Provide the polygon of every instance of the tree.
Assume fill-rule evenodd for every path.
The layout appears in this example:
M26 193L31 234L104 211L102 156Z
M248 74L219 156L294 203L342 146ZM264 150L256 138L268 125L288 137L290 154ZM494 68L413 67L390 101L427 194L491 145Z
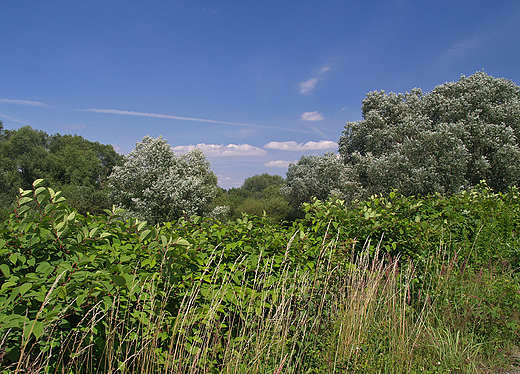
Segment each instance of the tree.
M226 191L221 189L213 204L214 209L210 215L220 220L235 220L242 217L244 213L251 215L261 216L265 214L273 220L277 222L291 219L291 208L288 202L279 192L280 188L284 185L284 179L278 175L270 175L266 173L259 175L255 175L246 179L240 188L232 188Z
M314 196L321 200L325 200L333 196L343 199L351 199L358 195L361 186L356 182L354 173L350 167L346 166L338 155L331 152L329 152L322 156L302 156L300 160L295 164L290 164L288 169L286 181L286 186L280 189L280 193L292 203L297 209L303 202L310 202Z
M122 156L118 155L111 145L103 145L97 142L91 142L79 136L57 134L50 136L45 132L33 129L28 125L16 130L3 130L3 125L0 129L0 197L3 212L6 212L14 199L19 188L26 189L30 188L34 180L42 178L55 189L62 190L70 206L76 209L82 214L90 213L97 214L109 207L107 194L104 189L107 178L114 166L122 163Z
M202 214L217 192L217 178L210 168L209 164L201 150L196 149L184 155L176 156L171 148L161 136L155 139L150 136L145 136L125 158L123 166L116 166L109 177L110 193L110 198L113 203L124 208L136 217L144 219L153 224L178 219L183 215Z
M267 173L264 173L260 175L255 175L246 179L240 189L253 192L251 193L257 193L261 192L267 188L271 186L276 186L280 187L284 184L284 180L281 176L277 175L271 175Z
M520 185L520 88L511 81L504 79L496 79L481 71L469 77L461 77L458 82L446 83L436 87L429 93L424 94L420 89L413 89L410 93L400 94L380 92L369 92L362 103L363 121L347 123L339 141L339 152L346 166L353 170L355 180L363 187L365 196L377 193L388 193L393 187L406 195L427 194L432 192L453 193L477 184L484 179L496 191L503 191L512 185Z

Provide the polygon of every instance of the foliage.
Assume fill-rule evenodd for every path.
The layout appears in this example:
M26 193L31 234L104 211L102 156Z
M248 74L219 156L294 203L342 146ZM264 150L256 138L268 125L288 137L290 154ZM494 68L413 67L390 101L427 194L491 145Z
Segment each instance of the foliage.
M109 207L105 186L108 176L111 172L113 167L121 163L123 157L116 153L111 145L103 145L97 142L91 142L79 136L57 134L50 136L45 132L32 129L29 125L16 130L4 130L0 126L0 207L2 220L7 218L7 212L14 201L19 188L25 189L30 188L33 181L39 178L45 178L47 182L62 190L64 196L68 198L69 205L83 214L87 213L98 214Z
M146 135L125 158L125 163L121 166L115 167L109 178L110 188L110 198L113 203L128 210L130 214L153 223L170 221L178 218L183 215L202 214L215 195L217 188L217 179L203 153L198 148L184 155L176 156L171 148L162 137L154 139Z
M519 254L520 194L516 189L496 194L485 186L453 196L405 197L394 192L387 198L375 197L346 209L341 201L314 202L305 206L306 216L289 226L278 226L266 217L247 217L226 224L196 216L153 226L134 220L125 220L118 209L101 216L82 215L66 206L60 193L44 187L38 179L31 190L20 190L13 215L0 226L0 359L3 372L114 372L175 373L351 372L356 373L475 372L477 363L498 358L497 350L520 342Z
M260 193L269 187L274 186L280 187L284 184L284 180L281 176L277 175L270 175L265 173L260 175L255 175L246 179L241 187L241 189L255 193Z
M362 186L365 197L380 193L387 194L394 188L406 195L423 195L436 192L454 194L485 180L494 191L506 191L509 186L520 185L520 87L505 79L495 79L481 71L469 77L462 76L458 82L446 83L436 87L429 93L423 93L419 88L404 94L388 93L377 91L368 93L363 101L362 109L363 121L348 122L339 141L339 151L345 163L354 173L353 180Z
M355 182L354 176L351 169L343 164L340 158L331 151L322 156L302 156L300 160L295 164L290 164L287 173L286 186L281 188L281 194L289 200L291 204L297 208L303 203L308 203L312 201L312 196L322 200L326 200L330 197L334 197L342 199L349 198L354 198L357 194L361 186Z
M520 240L517 234L520 230L520 192L515 187L506 193L495 193L484 184L472 189L452 196L430 195L423 197L407 197L393 191L388 198L374 196L364 201L358 201L347 208L343 207L344 202L322 202L317 200L305 206L308 229L314 231L317 242L322 240L325 232L333 236L337 235L339 241L345 243L345 248L353 248L357 253L369 240L372 253L379 244L385 252L391 255L413 260L417 265L427 263L440 245L445 246L450 256L457 255L467 263L480 266L490 262L507 261L515 268L520 268ZM327 218L334 222L332 229L328 227Z
M227 206L228 210L225 215L221 215L217 216L215 211L212 216L219 217L220 221L228 219L233 221L245 214L260 216L265 214L276 222L280 222L286 220L290 220L294 218L291 213L292 209L288 201L281 196L280 191L284 185L284 181L282 177L278 175L270 175L266 173L247 178L240 188L232 188L226 191L221 191L214 202L215 208L221 211L223 206Z

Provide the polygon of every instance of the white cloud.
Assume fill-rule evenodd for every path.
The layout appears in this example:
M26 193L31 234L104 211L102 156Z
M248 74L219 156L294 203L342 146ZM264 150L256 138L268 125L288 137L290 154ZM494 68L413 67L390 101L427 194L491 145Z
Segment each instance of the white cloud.
M332 141L322 140L318 142L310 141L306 143L298 143L294 141L276 142L277 141L270 142L263 146L263 148L280 150L293 151L317 150L334 149L338 147L338 144Z
M300 83L300 88L299 92L302 94L307 94L313 90L314 90L315 86L319 80L320 79L316 77Z
M117 144L119 143L114 143L116 144L112 144L113 147L115 151L119 154L124 154L123 149Z
M263 164L266 167L270 167L287 168L291 163L293 164L297 163L297 160L292 161L278 160L274 160Z
M322 114L317 112L318 111L313 111L311 112L304 112L301 116L301 120L308 121L319 121L324 119L323 115Z
M321 73L324 73L330 70L330 68L327 64L327 66L325 66L322 68L320 70Z
M0 99L0 103L7 104L22 105L27 106L31 106L46 107L48 106L44 103L36 101L22 100L2 99Z
M207 157L236 156L262 156L267 154L267 151L257 147L247 144L238 144L240 145L233 144L225 145L198 143L200 144L194 145L181 146L171 147L175 152L182 153L186 153L194 149L198 148L202 150Z

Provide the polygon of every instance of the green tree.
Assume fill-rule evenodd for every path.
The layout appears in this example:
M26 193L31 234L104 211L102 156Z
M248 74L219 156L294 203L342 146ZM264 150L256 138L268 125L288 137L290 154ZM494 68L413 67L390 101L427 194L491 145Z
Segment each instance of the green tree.
M406 195L423 195L434 192L453 193L477 184L483 179L496 191L505 191L510 185L520 185L520 88L511 81L491 77L482 71L468 77L461 77L459 81L444 84L436 87L429 93L424 94L420 89L414 89L409 93L402 94L379 92L369 92L362 103L363 121L348 122L339 141L339 151L346 166L354 171L353 179L361 185L365 196L380 193L388 193L393 187Z
M284 178L278 175L271 175L267 173L264 173L260 175L255 175L246 179L240 188L246 191L250 191L253 193L260 193L269 187L276 186L281 187L284 183Z
M196 149L184 155L176 156L171 148L161 136L155 139L150 136L145 136L125 158L123 166L116 166L109 177L110 193L110 198L113 203L127 210L130 214L154 224L179 219L182 215L203 214L208 205L217 193L217 178L210 168L210 164L200 150Z
M265 173L260 175L255 175L246 179L240 188L232 188L226 191L221 189L213 204L212 216L221 220L235 220L242 217L244 213L251 215L261 216L266 215L276 222L292 219L291 213L292 209L289 203L280 193L280 188L284 186L284 178L278 175L270 175Z
M114 166L122 163L122 156L116 153L111 145L103 145L97 142L91 142L79 136L57 134L50 136L45 132L33 129L29 125L16 130L4 130L2 125L0 132L0 201L5 216L8 207L14 199L19 188L28 189L34 180L42 178L54 188L62 190L70 205L83 214L89 213L96 214L109 207L108 197L105 190L107 178Z

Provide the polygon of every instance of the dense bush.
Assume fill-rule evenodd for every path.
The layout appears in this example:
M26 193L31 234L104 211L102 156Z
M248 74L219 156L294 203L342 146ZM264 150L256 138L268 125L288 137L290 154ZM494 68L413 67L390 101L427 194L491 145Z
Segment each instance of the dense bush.
M519 288L520 243L517 235L520 226L519 191L493 193L485 186L457 195L410 198L392 192L388 198L373 198L346 209L341 201L322 202L317 200L305 206L306 216L289 227L276 226L268 218L245 217L226 224L195 216L153 226L141 221L121 219L118 209L99 216L81 215L64 204L63 197L37 180L32 190L21 190L13 215L0 226L0 358L6 370L36 370L79 372L220 372L224 369L233 372L330 372L333 368L355 372L436 372L427 365L439 361L439 370L460 371L477 357L494 357L505 342L520 343Z

